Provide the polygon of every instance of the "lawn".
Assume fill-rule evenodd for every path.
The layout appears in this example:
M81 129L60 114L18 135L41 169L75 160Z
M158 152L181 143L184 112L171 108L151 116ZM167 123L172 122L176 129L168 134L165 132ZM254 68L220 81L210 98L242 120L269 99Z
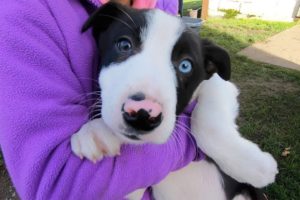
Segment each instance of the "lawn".
M190 9L198 9L202 7L202 0L184 0L183 13L185 15L187 15L187 10Z
M271 152L279 163L279 174L275 183L265 189L266 193L271 200L298 200L300 196L300 90L300 72L257 62L250 60L245 57L237 55L237 52L255 42L264 40L268 37L288 28L296 24L294 23L269 22L253 19L210 19L206 21L201 29L201 36L209 39L222 46L229 51L232 61L232 80L240 89L240 116L238 120L240 127L240 132L246 137L259 144L260 147L266 151ZM286 157L281 156L282 152L287 146L291 148L290 154Z

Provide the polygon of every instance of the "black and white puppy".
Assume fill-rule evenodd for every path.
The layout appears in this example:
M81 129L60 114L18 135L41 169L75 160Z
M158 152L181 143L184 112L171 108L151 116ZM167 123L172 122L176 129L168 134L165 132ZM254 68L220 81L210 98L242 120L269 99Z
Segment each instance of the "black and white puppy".
M101 88L102 110L102 118L93 120L84 125L78 133L74 134L71 140L72 149L76 155L87 158L95 162L99 160L106 155L116 155L122 143L164 143L170 136L175 126L176 118L192 100L198 100L197 105L192 115L192 132L199 147L210 157L204 161L192 163L183 169L172 173L164 180L153 188L155 199L175 200L180 199L208 199L212 200L231 199L262 199L254 187L262 187L274 182L277 171L277 163L270 154L261 151L257 145L243 138L239 135L235 121L238 114L237 89L233 84L227 81L230 77L230 58L225 50L206 40L200 39L198 35L185 26L181 19L157 10L137 10L113 3L108 3L95 12L89 19L83 28L83 32L92 27L101 55L99 82ZM139 199L143 192L142 189L127 196L131 199Z

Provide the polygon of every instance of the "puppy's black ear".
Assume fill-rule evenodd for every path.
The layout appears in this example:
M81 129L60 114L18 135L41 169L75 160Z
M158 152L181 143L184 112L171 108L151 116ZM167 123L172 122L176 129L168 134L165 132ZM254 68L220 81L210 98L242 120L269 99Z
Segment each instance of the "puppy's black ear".
M229 80L230 79L231 71L231 66L230 57L227 51L211 42L207 40L203 40L202 43L204 58L205 69L208 75L207 80L211 77L214 72L217 72L221 78L225 80Z
M123 6L117 3L116 3L111 2L107 3L95 11L84 24L81 31L84 32L88 30L88 29L92 27L94 36L98 35L101 32L106 30L112 22L112 21L117 19L119 14L120 14L120 11L124 10Z

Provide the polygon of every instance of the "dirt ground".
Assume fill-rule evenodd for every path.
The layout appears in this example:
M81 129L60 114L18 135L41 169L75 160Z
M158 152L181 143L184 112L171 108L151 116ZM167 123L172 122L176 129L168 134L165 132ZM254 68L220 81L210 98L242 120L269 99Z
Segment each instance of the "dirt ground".
M17 200L18 198L16 193L11 183L10 179L6 170L4 164L1 153L0 151L0 200Z

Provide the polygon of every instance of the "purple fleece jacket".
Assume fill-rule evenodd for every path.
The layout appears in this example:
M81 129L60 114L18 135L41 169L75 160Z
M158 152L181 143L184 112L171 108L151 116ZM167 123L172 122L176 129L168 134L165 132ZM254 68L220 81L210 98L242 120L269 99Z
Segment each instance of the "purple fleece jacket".
M88 121L89 107L88 101L83 97L92 90L92 83L93 71L97 63L97 51L91 31L81 34L80 30L88 15L82 1L76 0L0 0L0 144L9 173L21 199L93 199L116 200L123 199L125 195L139 188L145 188L159 182L171 171L178 169L186 165L195 158L196 148L194 141L186 131L175 131L166 144L160 145L126 145L122 147L121 156L105 159L95 165L87 160L81 160L72 154L70 146L70 138L82 125ZM162 1L158 1L158 7L172 13L176 13L177 1ZM149 193L143 197L149 199Z

